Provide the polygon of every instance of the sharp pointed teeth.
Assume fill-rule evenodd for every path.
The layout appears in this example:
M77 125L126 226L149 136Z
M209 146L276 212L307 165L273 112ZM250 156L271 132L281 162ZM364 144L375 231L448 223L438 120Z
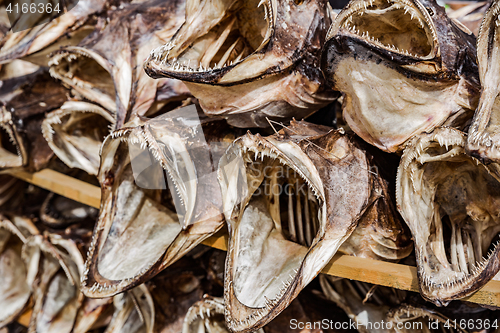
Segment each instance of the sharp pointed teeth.
M261 0L258 5L257 7L259 8L261 5L265 4L266 0Z

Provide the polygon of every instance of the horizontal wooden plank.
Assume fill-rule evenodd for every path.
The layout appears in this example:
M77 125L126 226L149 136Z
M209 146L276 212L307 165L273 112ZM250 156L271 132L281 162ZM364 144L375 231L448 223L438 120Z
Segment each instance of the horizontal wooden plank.
M71 199L96 208L100 208L100 199L101 193L100 188L77 179L49 169L45 169L35 173L31 173L19 170L8 172L13 176L35 185Z
M404 290L418 292L417 268L410 266L344 255L336 255L326 266L322 272L331 275ZM90 206L99 208L100 194L100 188L54 171L46 169L32 174L21 171L10 173L14 176L36 185ZM473 295L464 299L470 302L500 307L500 281L493 280ZM204 241L203 244L222 250L227 250L227 235L223 230L214 236Z

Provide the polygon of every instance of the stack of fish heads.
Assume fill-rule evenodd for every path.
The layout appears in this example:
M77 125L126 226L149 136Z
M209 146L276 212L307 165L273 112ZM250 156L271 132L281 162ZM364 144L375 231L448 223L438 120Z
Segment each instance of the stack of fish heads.
M110 296L132 287L147 280L175 261L223 226L223 219L220 189L216 175L218 162L227 145L241 132L230 127L223 121L199 120L195 105L191 105L162 115L135 127L126 126L108 136L103 144L101 156L101 165L98 177L102 188L101 210L87 259L83 287L85 294L94 297Z
M32 170L38 170L46 166L53 156L51 149L43 139L41 125L46 112L59 108L67 98L68 91L50 76L47 70L30 64L20 60L16 60L2 67L2 85L0 89L0 101L2 105L0 111L0 132L1 136L0 147L0 169L27 167Z
M100 19L93 32L76 46L69 46L63 47L54 52L49 63L51 74L69 86L86 99L97 104L109 112L115 119L113 126L119 128L136 116L144 116L155 101L157 88L165 83L161 81L150 79L144 72L142 65L151 50L170 38L183 22L185 3L180 0L171 1L149 0L124 5L117 9L109 12L107 16ZM169 86L163 88L185 95L188 89L171 80Z
M448 18L443 8L433 0L353 0L338 15L328 33L322 56L322 69L331 86L343 94L343 116L352 130L367 142L385 151L393 152L402 150L404 143L416 134L432 131L436 126L447 125L463 127L477 106L480 87L476 61L475 37L469 30Z
M319 68L319 58L331 17L326 1L296 1L292 0L278 1L265 0L237 1L220 0L214 1L186 0L185 21L169 42L153 51L145 64L146 73L155 78L169 77L182 80L200 102L202 108L210 116L225 116L231 125L239 127L269 127L266 117L277 120L306 117L334 100L336 94L328 88Z
M411 230L415 245L420 291L423 297L437 304L446 305L449 301L467 296L475 292L495 276L500 269L499 241L500 225L500 181L496 164L485 165L475 158L466 154L466 135L455 128L439 128L428 134L422 134L413 138L406 147L398 170L396 193L398 209Z
M95 23L94 16L103 12L108 6L117 5L121 1L89 0L78 0L71 10L55 19L49 20L52 15L48 10L37 15L33 14L25 14L23 19L14 20L12 28L8 20L5 9L7 2L2 2L2 7L4 7L0 27L7 23L9 28L0 40L0 64L5 64L17 59L23 58L42 66L47 66L48 60L47 55L62 46L69 45L76 45L92 31L92 27ZM13 7L11 12L15 17L16 13L16 3L8 2ZM66 2L57 2L60 6L59 10L64 11L68 9L63 7ZM47 3L55 8L56 4L51 1ZM23 1L17 4L22 10Z
M383 229L384 224L401 225L393 216L381 216L395 213L388 206L390 198L381 198L387 193L378 174L370 170L370 157L343 131L309 123L292 121L291 125L268 137L249 133L235 140L220 161L218 175L222 191L223 208L229 231L228 257L226 261L225 289L226 323L232 331L252 331L264 326L285 309L304 287L316 276L364 218L366 223L378 225L374 228ZM366 252L368 257L378 256L395 260L408 254L408 236L396 231L386 230L369 241L373 249L357 237L353 238L349 253Z
M480 77L482 88L479 105L475 114L472 125L470 126L468 139L466 149L468 153L486 163L496 163L500 162L500 121L496 118L500 113L500 25L500 2L494 1L486 14L482 23L477 43L477 55Z

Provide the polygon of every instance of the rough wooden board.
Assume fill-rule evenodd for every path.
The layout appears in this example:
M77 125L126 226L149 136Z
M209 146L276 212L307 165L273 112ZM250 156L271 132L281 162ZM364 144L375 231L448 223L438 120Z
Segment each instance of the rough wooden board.
M404 265L344 255L336 255L325 267L322 272L330 275L411 291L418 292L417 272L415 267ZM10 173L18 178L90 206L99 208L100 202L100 188L57 172L47 169L33 174L21 171ZM500 307L500 281L493 280L473 295L464 299L470 302ZM223 230L212 237L204 241L203 244L222 250L227 250L228 235Z
M52 170L48 169L45 169L35 173L31 173L23 171L10 171L11 175L28 182L55 193L96 208L100 208L100 198L101 192L99 187L87 183Z

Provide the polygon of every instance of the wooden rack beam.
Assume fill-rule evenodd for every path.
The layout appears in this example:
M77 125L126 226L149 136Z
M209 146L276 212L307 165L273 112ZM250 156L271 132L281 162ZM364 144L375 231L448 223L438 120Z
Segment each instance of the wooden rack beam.
M418 284L416 267L338 254L326 265L322 272L330 275L409 291L418 292ZM100 208L100 188L49 169L46 169L35 173L30 173L23 171L13 171L9 174L25 181L74 200L93 207ZM462 300L492 306L500 307L500 281L492 280L481 289L471 296ZM221 232L204 241L203 244L222 250L227 250L227 234Z

